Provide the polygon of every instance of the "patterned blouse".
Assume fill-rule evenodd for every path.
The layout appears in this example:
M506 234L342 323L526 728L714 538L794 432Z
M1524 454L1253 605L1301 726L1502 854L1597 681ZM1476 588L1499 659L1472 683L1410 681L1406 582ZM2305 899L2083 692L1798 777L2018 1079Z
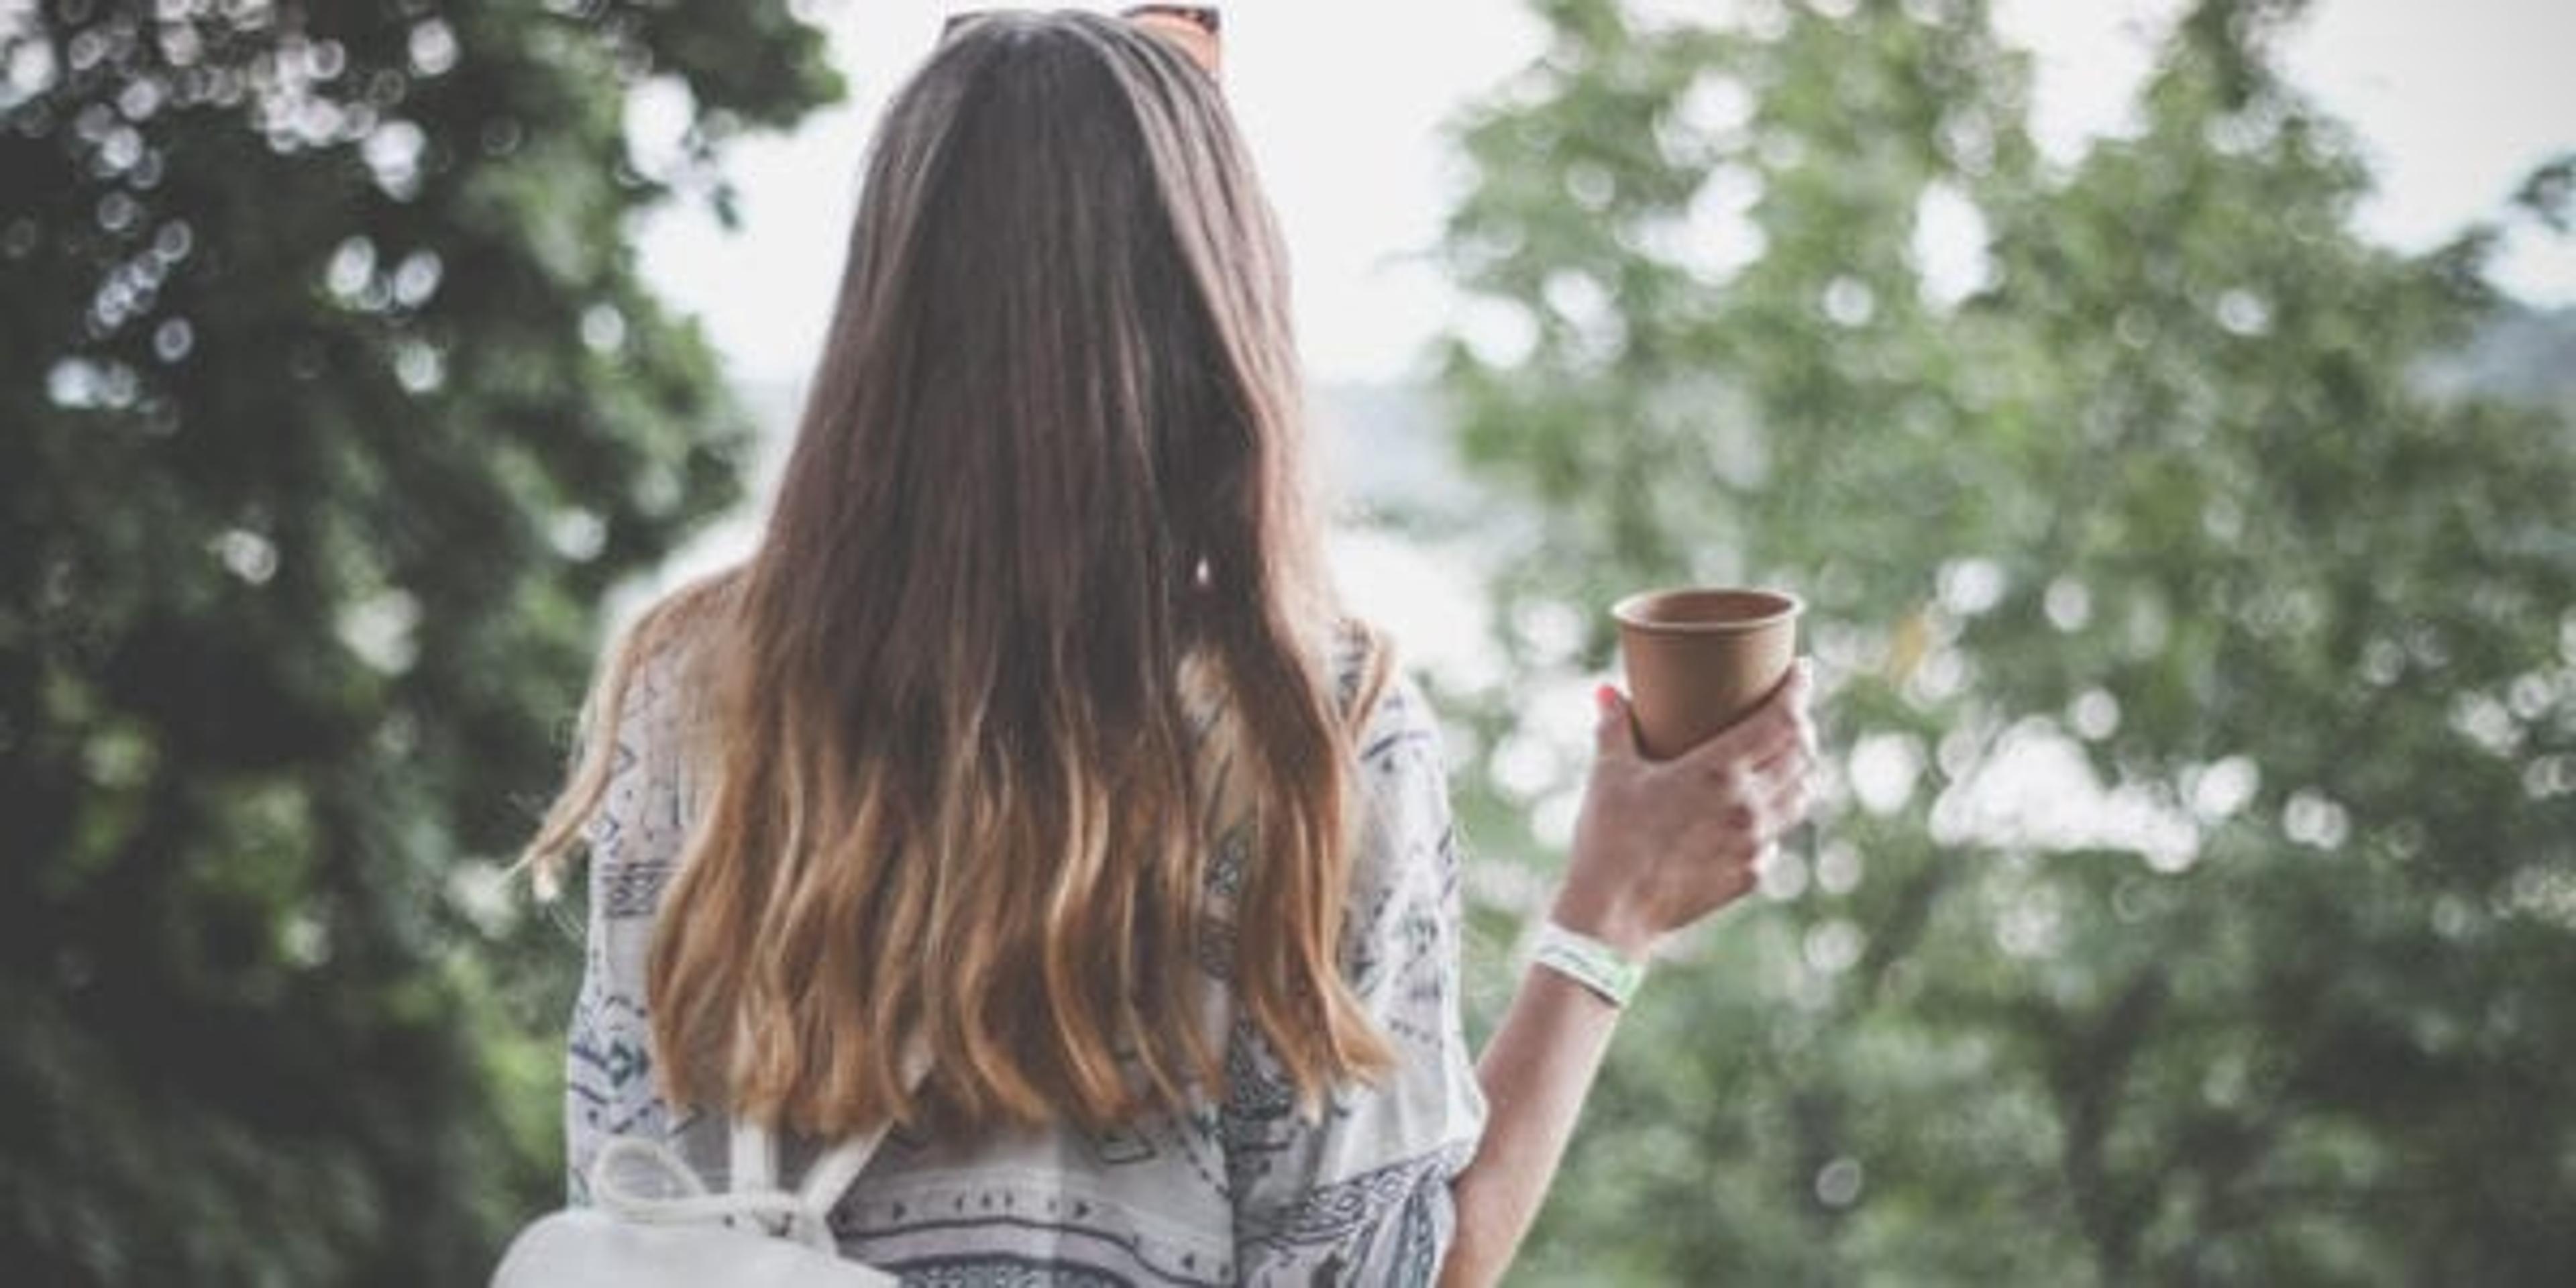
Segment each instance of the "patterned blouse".
M1486 1114L1460 1021L1460 877L1437 724L1417 687L1398 678L1371 712L1359 743L1360 836L1338 958L1347 980L1399 1058L1383 1082L1338 1089L1317 1122L1300 1118L1280 1062L1249 1018L1238 1018L1211 974L1212 1019L1226 1031L1225 1080L1176 1115L1157 1115L1102 1134L1069 1127L1003 1130L970 1140L894 1132L832 1214L832 1226L843 1253L899 1275L906 1288L984 1288L991 1285L1430 1284L1455 1232L1450 1182L1473 1154ZM589 1166L607 1137L640 1134L671 1146L714 1188L724 1181L727 1130L722 1114L671 1108L657 1096L645 999L645 961L659 901L693 816L690 786L677 752L681 706L666 667L646 664L630 689L605 806L587 829L592 861L586 969L569 1030L566 1129L573 1201L583 1203ZM1225 933L1249 844L1239 829L1214 841L1205 879L1213 932ZM1348 648L1336 667L1346 691L1357 684L1358 657Z

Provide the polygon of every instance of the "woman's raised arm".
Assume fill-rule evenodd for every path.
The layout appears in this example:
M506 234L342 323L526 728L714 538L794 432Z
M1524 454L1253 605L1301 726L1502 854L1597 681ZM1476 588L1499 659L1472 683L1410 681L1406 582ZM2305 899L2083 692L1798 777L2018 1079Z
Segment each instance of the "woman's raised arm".
M1602 689L1596 756L1566 878L1550 914L1556 923L1641 962L1663 936L1712 914L1755 888L1761 858L1807 811L1814 741L1807 711L1810 680L1803 662L1778 692L1741 724L1670 762L1647 762L1638 750L1627 704L1613 689ZM1478 1152L1453 1184L1457 1231L1440 1277L1445 1288L1494 1284L1507 1268L1542 1203L1613 1035L1619 1007L1555 970L1529 970L1477 1066L1489 1113Z

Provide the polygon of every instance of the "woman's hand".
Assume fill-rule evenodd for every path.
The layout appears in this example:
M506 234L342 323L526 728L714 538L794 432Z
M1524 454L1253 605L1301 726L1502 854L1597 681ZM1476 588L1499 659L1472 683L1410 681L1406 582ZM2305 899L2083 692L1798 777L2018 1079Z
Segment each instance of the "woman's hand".
M1596 757L1578 823L1568 873L1552 914L1558 923L1642 960L1661 937L1714 913L1756 887L1760 865L1783 834L1803 821L1809 807L1816 743L1807 705L1812 684L1807 662L1800 660L1784 683L1749 716L1708 741L1669 761L1647 761L1640 752L1628 702L1611 685L1601 687Z

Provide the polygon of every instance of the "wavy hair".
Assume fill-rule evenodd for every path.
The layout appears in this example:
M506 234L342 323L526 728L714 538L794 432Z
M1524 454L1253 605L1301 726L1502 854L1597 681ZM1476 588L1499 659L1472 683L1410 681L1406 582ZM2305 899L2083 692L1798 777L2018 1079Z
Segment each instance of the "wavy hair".
M1282 242L1213 80L1155 37L1107 18L1000 13L963 26L899 92L873 144L829 338L767 528L744 565L671 595L621 637L585 705L583 751L529 852L542 871L563 863L605 793L626 688L644 660L669 651L704 707L692 759L706 784L650 953L648 990L665 1094L827 1134L890 1120L1112 1125L1221 1081L1223 1036L1207 1031L1208 966L1229 979L1234 1005L1270 1042L1311 1113L1333 1081L1382 1073L1391 1056L1335 964L1349 860L1350 736L1375 694L1336 701L1328 657L1337 622L1301 480L1302 422ZM1219 831L1249 821L1255 839L1230 927L1208 921L1204 868ZM933 1055L923 1093L907 1092L898 1055L916 1039Z

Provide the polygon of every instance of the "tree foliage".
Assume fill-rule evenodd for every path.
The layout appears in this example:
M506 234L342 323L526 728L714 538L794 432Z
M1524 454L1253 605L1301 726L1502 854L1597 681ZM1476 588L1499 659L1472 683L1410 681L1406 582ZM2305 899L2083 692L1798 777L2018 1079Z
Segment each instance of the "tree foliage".
M2566 404L2492 402L2425 377L2508 309L2482 276L2493 227L2412 257L2369 244L2352 227L2370 178L2355 139L2281 77L2274 48L2303 6L2283 0L2201 0L2166 33L2131 129L2055 161L2032 142L2028 60L1998 36L1984 0L1820 0L1740 6L1728 25L1638 19L1613 0L1541 0L1547 55L1461 123L1473 181L1450 225L1449 258L1490 321L1448 345L1444 380L1472 466L1518 505L1495 590L1520 680L1604 665L1611 643L1599 606L1638 585L1747 580L1799 588L1825 675L1835 801L1749 909L1729 914L1651 982L1526 1263L1531 1282L2546 1283L2576 1261L2576 1011L2576 553L2576 441ZM2565 162L2497 218L2563 222ZM1495 694L1487 748L1509 741L1509 694Z
M699 334L644 293L624 236L630 214L681 191L723 200L710 164L735 133L786 124L840 91L818 38L775 0L736 4L54 0L0 7L0 697L0 1006L9 1034L0 1054L0 1207L15 1278L40 1283L460 1283L484 1274L501 1232L559 1193L551 1072L563 979L507 955L532 929L494 914L492 863L521 842L564 751L563 717L592 657L597 601L737 495L736 458L747 434ZM625 90L650 77L686 88L694 121L678 162L651 174L626 152Z

